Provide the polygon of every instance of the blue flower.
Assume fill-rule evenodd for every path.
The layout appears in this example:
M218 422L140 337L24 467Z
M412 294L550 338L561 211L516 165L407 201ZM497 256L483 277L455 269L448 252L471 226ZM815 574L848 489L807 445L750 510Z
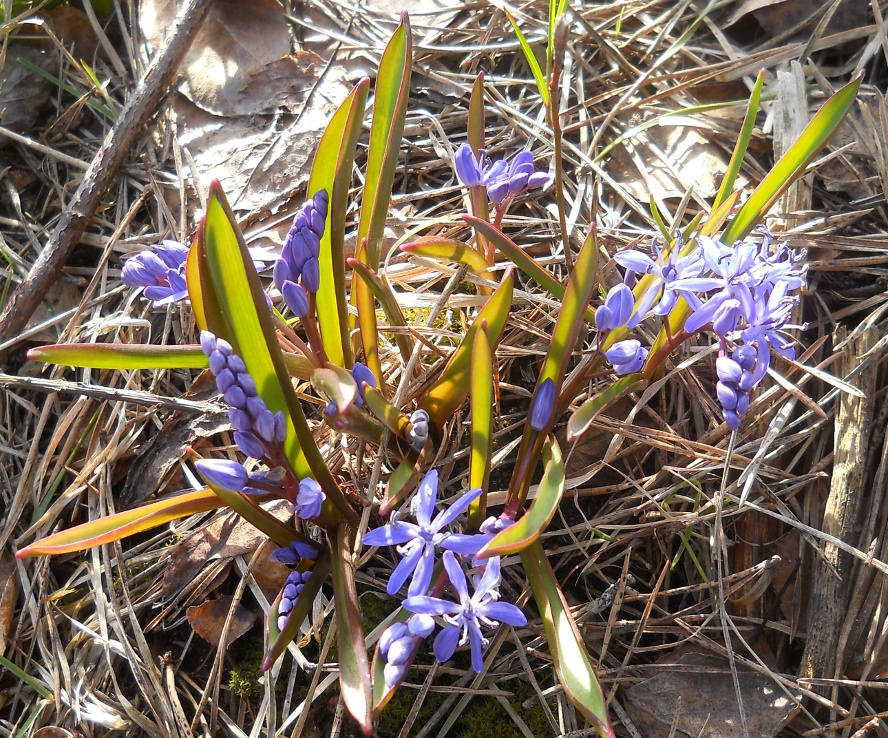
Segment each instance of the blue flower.
M297 516L302 519L311 519L320 515L323 503L325 499L325 495L320 485L313 479L306 477L299 481L299 489L295 506L295 511Z
M632 290L624 283L620 283L609 290L604 303L597 308L595 314L596 327L599 333L624 327L630 329L636 326L644 314L635 310L636 302Z
M481 625L495 629L501 622L516 627L526 626L526 615L514 604L497 601L499 596L497 589L500 579L500 562L498 557L491 558L481 578L475 582L475 593L469 596L466 575L453 552L446 551L443 558L445 568L459 601L453 602L429 596L412 596L403 602L405 609L418 614L443 617L446 624L434 641L434 654L439 661L445 662L452 657L457 645L470 644L473 669L479 673L483 670L483 650L487 643L481 632Z
M641 297L636 310L634 322L637 324L653 306L655 315L666 315L672 310L679 294L688 298L690 291L680 280L686 280L700 275L704 268L699 248L684 256L679 255L683 247L682 238L678 236L676 242L670 250L661 249L656 241L652 244L653 259L641 251L630 249L617 253L614 257L616 262L632 273L655 276L648 290Z
M316 293L320 285L320 276L319 259L321 239L324 235L329 199L327 190L320 190L313 195L297 213L285 241L281 255L274 267L274 282L290 309L300 318L306 317L308 310L308 293Z
M425 444L429 436L429 427L430 417L427 411L419 409L410 414L410 420L411 426L407 434L407 440L416 451L420 451Z
M398 592L411 574L413 575L408 591L409 596L424 594L431 584L434 562L435 549L440 548L466 555L473 555L487 542L488 536L450 533L444 530L482 494L480 487L467 491L447 509L441 512L433 519L437 499L438 477L436 470L431 470L425 475L411 503L411 510L417 521L412 523L399 520L397 511L391 514L391 522L364 534L363 543L370 546L398 546L397 550L404 557L392 573L386 590L391 596Z
M185 299L188 295L184 269L188 251L187 247L180 243L170 240L165 240L161 243L152 245L149 250L128 258L121 269L121 280L129 287L144 287L144 297L152 300L155 308Z
M533 153L529 151L518 152L510 164L503 159L492 162L485 151L481 150L477 158L468 143L463 143L457 150L454 157L454 167L460 181L467 187L486 186L490 200L500 206L507 198L515 196L526 190L545 186L550 179L547 173L535 171Z
M643 367L648 354L648 349L642 347L639 341L635 339L629 339L616 343L605 352L605 358L613 365L615 373L621 376L641 371Z
M278 617L277 624L279 630L283 631L291 614L297 600L311 575L311 571L302 572L294 571L289 575L281 594L281 598L278 607Z
M555 394L555 386L554 382L551 378L547 378L540 385L536 391L532 400L528 421L530 426L534 431L541 432L551 423L554 412Z
M195 462L195 466L200 474L208 483L233 492L240 492L248 485L249 477L245 468L237 462L224 459L201 459Z

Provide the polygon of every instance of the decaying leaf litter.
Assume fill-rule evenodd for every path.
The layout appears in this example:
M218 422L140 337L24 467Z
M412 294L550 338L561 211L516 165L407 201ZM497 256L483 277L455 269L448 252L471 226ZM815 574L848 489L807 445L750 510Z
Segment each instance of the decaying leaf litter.
M808 3L732 3L716 10L668 3L573 8L565 121L572 228L596 208L604 256L652 237L647 198L682 224L705 204L710 171L727 165L752 77L763 66L770 72L765 111L741 176L753 184L824 98L861 65L869 75L848 122L827 156L777 204L771 226L809 253L806 353L758 396L734 448L725 496L738 504L723 510L729 569L724 584L750 735L850 735L867 725L878 735L885 658L882 607L886 406L880 376L884 355L886 145L884 11L874 4L862 21L834 2L800 26L778 27L773 10L811 11ZM240 23L278 22L290 32L303 78L287 98L249 116L184 96L174 95L146 131L29 331L9 344L3 398L4 548L118 508L126 475L147 440L160 448L192 432L196 449L230 448L231 438L189 430L193 400L206 401L189 372L48 371L57 392L24 387L24 379L46 371L23 361L23 348L48 340L176 342L195 333L187 311L153 312L118 285L121 257L165 237L186 238L211 164L229 177L251 243L277 246L304 194L305 162L340 89L372 69L395 21L381 9L328 4L285 6L284 17L243 13ZM328 604L318 601L302 650L286 661L275 692L249 675L250 644L217 651L193 631L229 639L269 602L259 574L268 558L257 540L227 538L227 522L204 514L148 536L74 556L18 562L0 600L4 668L0 683L0 723L9 736L51 724L95 734L111 728L150 735L205 733L257 734L271 723L286 734L348 730L333 693L335 651ZM569 456L568 487L573 493L545 535L558 541L551 559L596 655L618 729L628 735L736 735L738 712L714 598L716 573L710 539L727 447L703 345L670 373L660 391L599 420ZM390 245L415 233L460 235L462 227L451 215L461 194L451 168L452 153L465 131L467 95L477 70L487 72L489 142L498 155L529 145L545 163L550 155L540 102L503 12L484 3L445 10L434 3L413 8L417 48L411 106L389 225ZM120 8L87 63L105 85L103 96L73 55L59 54L59 77L80 94L54 89L47 109L4 150L3 231L7 293L28 268L101 138L111 120L88 99L118 110L152 50L148 22ZM427 674L389 734L465 733L482 720L504 734L559 734L583 727L546 669L538 623L516 632L521 658L495 659L483 680L448 665L418 666ZM526 372L554 324L558 305L526 283L503 339L499 400L513 422L497 430L504 466L514 450L534 375ZM387 271L430 355L446 353L480 299L468 289L441 305L438 268L392 252ZM505 225L547 269L564 269L549 192L514 207ZM62 380L183 399L176 411L79 392ZM173 464L154 489L127 484L132 501L188 488L183 466ZM459 424L451 424L438 452L438 468L463 475ZM357 485L366 483L371 465L329 435L329 449ZM512 9L531 42L542 36L544 8L534 3ZM381 597L388 571L381 566L360 582L367 599ZM53 55L40 27L28 24L21 35ZM834 520L836 499L860 511L842 527ZM862 399L826 379L826 371L864 390ZM195 575L175 581L175 570L208 559ZM601 258L603 285L616 283L616 270ZM256 71L261 87L283 55ZM395 344L383 346L383 358L398 364ZM828 586L835 568L844 574L842 586ZM216 85L196 64L197 83ZM253 160L214 151L251 151ZM266 13L281 12L274 3L255 3ZM7 44L7 66L19 41Z

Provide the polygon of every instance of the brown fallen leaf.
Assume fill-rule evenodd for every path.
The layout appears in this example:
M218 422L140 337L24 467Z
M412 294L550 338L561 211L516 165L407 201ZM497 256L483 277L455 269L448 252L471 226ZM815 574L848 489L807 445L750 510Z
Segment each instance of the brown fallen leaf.
M43 76L18 60L23 59L53 74L57 73L58 63L55 52L48 52L34 47L13 43L6 50L6 62L0 70L0 124L18 133L26 133L33 127L39 114L51 101L52 83ZM0 146L6 145L10 139L0 136Z
M267 539L266 535L233 512L221 516L192 534L172 550L163 576L162 591L165 598L170 598L191 583L208 562L230 560L237 556L250 554ZM263 504L264 509L283 522L292 518L292 505L282 499Z
M67 5L60 5L50 11L47 15L47 19L54 33L75 58L92 64L97 52L100 47L99 41L86 14L83 10Z
M186 615L194 630L200 637L212 644L224 648L248 632L253 626L256 620L256 614L239 604L235 608L227 638L223 645L222 641L223 631L233 600L233 596L227 595L216 599L206 601L200 605L187 608Z
M0 657L5 653L14 618L18 592L18 577L15 560L10 553L4 550L0 554Z
M745 16L751 14L769 39L776 37L807 21L826 5L822 0L744 0L725 22L725 26L732 26ZM842 0L826 27L824 35L836 34L842 31L863 26L868 23L867 14L868 4L854 0ZM816 22L798 33L799 39L807 39Z
M727 659L685 646L648 669L652 676L626 690L624 706L630 718L644 736L674 735L678 738L735 738L742 733L734 685ZM739 680L750 735L759 738L770 738L779 732L799 710L800 693L794 701L767 675L740 669Z

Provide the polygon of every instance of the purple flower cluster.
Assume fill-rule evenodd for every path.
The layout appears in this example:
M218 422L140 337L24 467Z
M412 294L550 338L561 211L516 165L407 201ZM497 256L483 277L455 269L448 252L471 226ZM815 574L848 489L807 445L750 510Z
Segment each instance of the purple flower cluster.
M184 299L188 297L185 275L185 263L189 248L178 242L165 239L162 243L152 245L150 249L128 258L122 267L121 274L122 281L130 288L142 287L146 298L152 300L155 308Z
M208 331L201 331L201 347L208 359L210 369L216 378L217 387L230 407L229 419L234 430L234 441L246 456L260 459L270 456L269 447L286 441L287 425L283 411L273 414L258 395L256 384L241 358L233 352L232 346L227 341L218 338Z
M397 550L403 557L390 578L387 588L388 594L395 595L409 578L413 574L408 590L410 596L424 594L431 584L436 549L455 551L464 555L475 555L489 538L483 536L449 532L445 529L481 495L482 490L478 488L467 491L447 509L433 517L437 500L438 480L437 471L433 470L426 474L411 502L411 511L417 522L413 523L401 521L397 511L393 512L389 523L366 533L363 539L364 545L377 546L398 546Z
M320 285L320 272L319 259L321 239L324 233L329 201L327 190L320 190L313 195L296 215L286 238L281 256L274 265L274 282L291 311L300 318L306 317L309 307L308 295L316 293Z
M499 601L498 587L500 580L500 561L498 557L490 558L482 575L473 580L475 592L469 596L466 575L453 552L445 551L443 561L449 580L457 595L458 603L429 596L410 596L404 603L405 609L418 614L443 617L445 625L436 637L434 644L435 657L443 663L451 658L458 645L470 644L473 669L479 673L483 670L483 648L488 644L481 631L481 625L495 629L501 623L519 627L526 625L526 617L516 605Z
M407 622L397 622L387 628L379 639L379 650L381 658L386 662L384 669L384 680L387 686L391 687L399 683L405 675L417 647L422 639L426 638L434 631L435 623L432 617L425 615L412 615Z
M761 237L747 239L728 245L707 236L698 236L699 248L684 250L681 238L668 251L654 244L652 257L633 248L619 253L613 258L627 270L624 282L610 291L604 305L596 312L600 341L603 333L618 327L631 328L650 313L664 317L671 311L679 297L684 298L691 310L683 329L690 335L710 325L720 344L717 393L726 423L733 430L738 429L749 404L749 395L765 375L770 364L771 349L790 360L795 356L793 342L782 334L790 325L791 315L799 300L796 292L804 283L804 273L799 263L804 255L781 243L773 248L773 238L766 230L760 229ZM604 353L619 375L640 370L648 356L638 340L630 339L615 344ZM637 300L628 286L648 275L647 287Z
M302 572L292 571L288 577L281 594L281 598L278 608L278 619L277 621L278 629L282 631L286 625L297 599L303 590L311 574L311 571Z
M436 638L434 646L436 657L442 662L450 659L458 645L471 644L473 667L479 672L483 667L482 651L487 641L481 636L480 625L496 627L498 622L521 626L527 619L515 605L497 602L500 573L499 557L478 563L485 565L484 574L474 580L475 593L469 597L465 574L456 556L473 557L492 537L492 530L485 534L466 534L449 532L444 530L481 495L481 489L468 490L448 508L434 517L438 483L437 471L431 470L423 479L411 503L411 509L417 523L404 522L393 512L390 523L367 533L362 542L372 546L394 545L403 558L391 575L387 588L389 594L395 595L412 574L404 607L414 613L408 622L393 624L380 639L380 654L386 662L385 678L387 686L394 686L402 679L421 639L430 636L434 629L433 615L443 617L444 627ZM454 602L426 595L431 584L437 549L442 549L444 566L459 602Z
M410 414L410 419L411 427L407 434L407 440L416 451L420 451L424 447L429 435L429 427L430 417L427 411L419 409Z
M549 181L549 175L535 170L533 153L527 150L517 153L510 163L503 159L492 161L483 149L477 158L468 143L463 143L457 150L454 157L454 168L462 184L468 187L485 186L487 190L489 199L499 206L526 190L544 187Z

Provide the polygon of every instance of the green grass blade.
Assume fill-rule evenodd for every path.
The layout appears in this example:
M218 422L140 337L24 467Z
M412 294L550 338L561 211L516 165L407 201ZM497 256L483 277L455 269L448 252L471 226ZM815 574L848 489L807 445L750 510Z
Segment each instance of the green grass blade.
M648 383L640 372L622 377L609 387L583 404L569 419L567 427L567 441L572 441L584 433L597 415L601 411L611 403L631 392L644 388Z
M330 120L317 148L307 189L310 197L323 188L330 197L325 232L322 238L319 260L322 289L317 293L317 313L325 351L331 362L350 369L353 363L348 323L348 310L345 285L345 259L344 254L345 218L357 143L363 120L369 88L369 79L365 78L358 83Z
M378 69L367 166L357 238L356 258L374 271L378 270L384 228L391 198L394 177L406 116L412 67L412 38L408 15L404 12L398 27L384 50ZM384 386L378 351L378 336L373 295L362 281L353 284L352 299L358 310L358 322L360 330L355 336L363 345L365 362L378 379L381 390Z
M537 59L526 38L512 15L506 9L505 13L512 26L535 80L544 105L548 106L550 99L549 89L542 69Z
M652 218L662 236L667 243L671 242L672 237L660 213L653 195L649 198L649 205Z
M329 532L333 564L332 568L339 658L340 686L343 702L351 715L357 721L365 735L372 736L372 682L355 582L355 566L353 556L354 533L344 524Z
M203 489L133 509L120 512L78 525L43 538L16 552L18 559L39 555L55 555L80 551L96 546L116 541L187 516L222 507L221 499L210 489Z
M204 369L208 367L208 360L198 345L168 346L112 344L55 344L33 348L28 351L28 358L32 360L74 367L126 370L139 369L183 368Z
M863 78L862 70L852 81L834 94L814 116L795 143L784 154L749 197L722 235L721 240L729 244L746 236L767 212L788 186L804 174L805 168L826 145L845 117L854 101Z
M577 708L595 727L602 738L616 738L611 726L603 693L585 647L583 639L560 589L541 542L537 541L522 551L520 555L541 615L549 646L554 668L567 696Z
M751 93L746 113L739 137L726 171L721 186L713 204L713 209L717 209L727 198L733 189L751 138L755 124L765 79L765 70L760 70Z
M79 99L85 94L28 60L22 57L17 57L18 62ZM117 113L113 110L103 105L92 97L86 100L88 106L106 117L111 121L115 121L117 117Z
M52 693L46 687L6 658L0 655L0 665L23 682L27 684L46 699L52 701L54 698Z
M565 485L565 468L560 448L553 436L543 447L543 457L546 467L536 496L525 514L516 523L497 534L477 555L481 558L513 554L523 550L539 539L553 518L563 496Z
M495 348L502 336L511 305L514 282L514 275L510 269L504 277L500 285L478 314L460 344L453 352L439 379L420 403L420 407L428 412L432 424L440 429L446 421L466 398L470 388L472 350L477 332L482 324L486 321L491 346Z
M469 484L469 488L482 488L485 492L469 507L469 530L476 530L484 520L486 513L486 499L491 469L494 393L494 353L489 337L486 323L482 323L477 332L472 350L470 403L471 415L471 446Z

